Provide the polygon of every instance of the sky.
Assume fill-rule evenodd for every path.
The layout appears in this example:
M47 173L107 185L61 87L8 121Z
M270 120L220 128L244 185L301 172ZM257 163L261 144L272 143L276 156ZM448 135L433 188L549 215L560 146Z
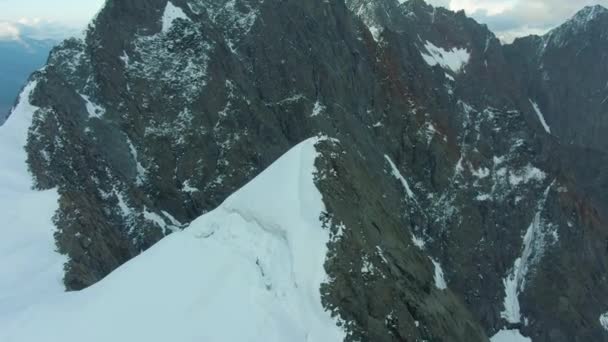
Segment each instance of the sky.
M15 38L25 34L37 38L49 38L58 39L76 33L84 28L89 21L102 6L104 0L0 0L0 39Z
M437 6L442 6L454 10L464 9L468 16L472 17L479 22L487 24L502 41L509 42L518 37L530 34L542 34L564 22L585 6L598 4L608 8L608 0L426 0L427 2Z
M531 34L541 34L562 23L586 5L601 4L608 8L608 0L425 0L433 5L445 7L454 10L464 9L468 15L480 22L485 23L504 41L510 41L516 37ZM0 0L0 38L7 38L16 37L26 32L30 35L38 36L53 35L57 36L72 34L76 30L81 30L103 4L104 0Z

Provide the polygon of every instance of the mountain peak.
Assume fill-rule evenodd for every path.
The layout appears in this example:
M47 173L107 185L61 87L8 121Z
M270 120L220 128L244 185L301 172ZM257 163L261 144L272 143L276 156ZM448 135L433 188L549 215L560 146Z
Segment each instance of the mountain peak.
M574 16L568 23L584 24L595 20L601 15L608 13L608 9L600 5L595 5L591 6L587 6L582 9L574 15Z
M573 35L577 35L588 31L597 26L596 24L602 22L602 20L608 20L608 9L600 5L595 5L593 6L586 6L578 12L570 19L563 24L548 32L544 37L546 44L545 46L555 44L558 46L562 46L572 39Z

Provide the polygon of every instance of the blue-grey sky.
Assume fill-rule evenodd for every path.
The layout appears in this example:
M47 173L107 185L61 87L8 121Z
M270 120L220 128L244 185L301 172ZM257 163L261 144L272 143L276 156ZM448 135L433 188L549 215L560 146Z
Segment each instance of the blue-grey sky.
M59 22L65 25L73 26L78 25L84 25L97 11L103 3L103 0L0 0L0 21L16 21L20 19L27 19L32 20L37 19L41 20Z
M0 0L0 39L15 39L22 35L28 35L37 38L49 38L60 39L79 31L83 29L89 21L100 8L105 0Z
M579 10L588 5L602 5L608 8L608 0L426 0L427 2L437 6L442 6L454 10L464 9L468 15L480 22L488 24L489 28L495 32L499 38L505 41L510 41L516 37L532 34L542 34L559 25L571 17Z
M532 33L541 34L562 23L583 7L587 5L600 4L608 7L608 0L425 0L433 5L445 7L454 10L464 9L468 15L489 26L502 40L509 41L516 37ZM102 5L105 0L0 0L0 38L12 37L26 30L37 30L41 36L48 32L60 31L59 27L66 27L74 29L82 29ZM48 29L52 26L53 30Z

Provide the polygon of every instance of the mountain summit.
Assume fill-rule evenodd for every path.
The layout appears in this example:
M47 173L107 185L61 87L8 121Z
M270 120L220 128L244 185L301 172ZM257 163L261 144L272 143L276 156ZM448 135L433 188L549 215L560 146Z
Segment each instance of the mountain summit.
M608 341L607 225L608 185L602 172L608 168L608 142L604 134L608 74L605 9L585 8L573 20L542 37L528 37L503 46L491 31L461 13L430 6L421 1L221 0L108 1L82 38L66 40L52 51L45 68L34 74L0 134L4 159L13 166L3 169L0 190L16 199L0 206L0 214L9 220L0 253L7 262L0 270L0 287L10 294L0 301L0 332L12 341L31 341L38 332L47 340L114 339L213 339L345 341ZM584 19L589 23L584 31L564 29ZM13 262L32 266L15 274ZM46 209L31 215L35 203Z

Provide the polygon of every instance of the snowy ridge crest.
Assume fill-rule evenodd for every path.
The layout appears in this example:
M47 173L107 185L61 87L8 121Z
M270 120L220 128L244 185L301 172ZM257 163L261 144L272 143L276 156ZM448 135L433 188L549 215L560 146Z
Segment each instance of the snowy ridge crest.
M65 293L60 296L41 298L39 302L0 319L0 340L34 341L40 336L52 341L106 341L110 340L181 341L207 340L214 341L343 341L345 334L321 303L320 285L328 280L324 267L330 234L322 225L321 216L325 209L321 195L314 182L317 137L300 143L213 211L200 217L184 230L170 235L93 286L79 292ZM94 329L106 325L113 329ZM65 333L77 329L78 333Z

